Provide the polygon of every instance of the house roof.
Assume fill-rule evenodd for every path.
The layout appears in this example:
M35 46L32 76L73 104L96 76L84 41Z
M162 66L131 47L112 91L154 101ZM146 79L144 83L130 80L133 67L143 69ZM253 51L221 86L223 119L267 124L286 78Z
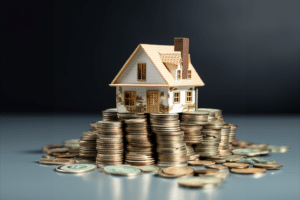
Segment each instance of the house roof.
M180 81L176 81L172 75L163 63L163 61L174 63L172 64L178 63L178 59L182 59L177 55L180 55L180 52L174 51L174 45L159 45L143 44L139 44L138 46L131 55L111 83L110 86L152 86L169 87L192 86L203 86L205 85L194 68L190 61L190 54L189 57L189 64L188 69L191 70L191 79L183 79ZM143 49L144 51L157 69L165 81L167 83L165 84L116 84L116 82L119 77L128 65L139 49Z

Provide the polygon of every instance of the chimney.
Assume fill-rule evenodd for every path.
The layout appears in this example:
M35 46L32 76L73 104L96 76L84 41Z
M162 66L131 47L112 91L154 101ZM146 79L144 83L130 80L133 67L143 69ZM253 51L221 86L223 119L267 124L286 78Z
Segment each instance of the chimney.
M182 73L182 79L187 79L188 66L188 62L189 46L189 38L174 38L174 51L181 51L182 65L183 66Z

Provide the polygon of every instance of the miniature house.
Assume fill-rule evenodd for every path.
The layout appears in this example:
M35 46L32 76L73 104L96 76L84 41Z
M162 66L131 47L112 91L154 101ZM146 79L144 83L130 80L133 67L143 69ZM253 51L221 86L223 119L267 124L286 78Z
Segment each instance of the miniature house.
M191 63L189 51L189 38L174 38L174 45L161 45L139 44L109 86L116 87L116 107L119 112L135 112L158 113L176 113L195 110L198 105L198 87L204 86L204 84Z

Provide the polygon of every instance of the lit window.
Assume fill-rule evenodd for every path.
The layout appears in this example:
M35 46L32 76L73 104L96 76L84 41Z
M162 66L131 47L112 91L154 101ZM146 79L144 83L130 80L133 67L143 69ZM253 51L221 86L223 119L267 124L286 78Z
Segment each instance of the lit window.
M135 92L130 92L126 91L128 92L124 92L124 105L127 106L135 106Z
M186 101L187 103L191 103L192 101L192 91L187 91L186 94Z
M188 70L187 75L187 79L191 79L191 70Z
M181 70L177 70L177 80L181 80Z
M180 92L174 92L174 98L173 103L180 103Z
M138 70L137 74L138 78L137 76L138 81L146 81L146 63L138 63L138 67L137 70Z

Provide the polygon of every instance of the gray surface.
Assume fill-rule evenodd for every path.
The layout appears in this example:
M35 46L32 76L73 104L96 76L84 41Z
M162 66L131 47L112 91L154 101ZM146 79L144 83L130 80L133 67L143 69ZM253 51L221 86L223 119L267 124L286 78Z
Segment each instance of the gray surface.
M299 138L300 132L300 116L224 116L227 123L238 124L237 139L251 141L257 143L264 143L278 145L289 145L292 150L286 153L272 153L269 157L284 165L282 169L268 172L262 177L230 174L224 183L218 188L206 190L188 189L178 187L175 179L165 179L148 174L144 174L135 178L119 177L110 176L96 171L84 174L76 175L58 173L54 171L55 166L42 166L37 163L43 154L40 151L43 145L61 143L67 139L80 138L82 132L89 130L89 123L100 120L101 116L89 115L60 115L47 116L1 115L1 135L0 196L0 200L9 200L62 199L141 199L145 200L150 199L207 199L211 200L218 199L286 199L290 200L295 199L299 200L300 176Z

